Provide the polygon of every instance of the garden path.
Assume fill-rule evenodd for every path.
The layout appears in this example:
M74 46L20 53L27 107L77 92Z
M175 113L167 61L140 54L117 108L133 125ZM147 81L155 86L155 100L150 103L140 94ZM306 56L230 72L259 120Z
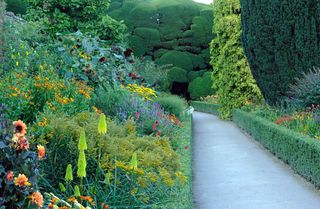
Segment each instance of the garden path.
M193 117L194 124L193 131L193 164L194 176L193 189L195 205L196 209L320 209L320 192L315 189L312 185L293 172L290 168L275 157L254 140L242 132L236 125L231 122L221 121L215 116L206 113L194 112Z

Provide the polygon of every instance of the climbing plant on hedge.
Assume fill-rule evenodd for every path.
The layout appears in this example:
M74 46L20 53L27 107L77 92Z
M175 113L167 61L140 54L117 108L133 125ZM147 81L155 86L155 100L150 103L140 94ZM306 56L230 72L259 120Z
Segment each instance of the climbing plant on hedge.
M215 0L213 4L214 16L213 32L215 36L211 43L211 63L213 66L213 71L212 75L214 82L214 86L217 90L217 94L219 97L219 102L221 106L219 110L221 118L229 118L231 115L232 109L241 107L255 98L261 98L261 93L252 76L240 42L241 27L240 26L240 5L239 0Z
M107 10L110 2L109 0L79 0L75 1L55 0L46 1L40 0L26 0L29 4L29 9L27 17L30 20L37 21L41 21L45 27L44 31L53 36L58 32L75 32L79 30L93 34L97 34L100 39L107 40L111 42L120 42L123 40L126 27L121 21L117 21L106 15Z
M240 0L241 4L242 31L242 42L253 74L267 102L272 105L280 101L282 97L287 96L290 85L294 83L295 77L300 77L303 72L307 72L313 67L319 67L320 51L320 34L319 30L320 24L320 2L316 0L288 0L276 1L268 0L262 1Z

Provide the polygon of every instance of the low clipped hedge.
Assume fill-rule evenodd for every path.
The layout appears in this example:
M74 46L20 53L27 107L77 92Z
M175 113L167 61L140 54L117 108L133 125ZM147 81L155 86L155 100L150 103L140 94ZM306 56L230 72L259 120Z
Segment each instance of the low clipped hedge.
M219 110L220 105L218 104L210 104L205 102L197 101L192 101L191 104L192 108L193 106L196 111L198 111L208 113L210 113L215 115L219 115L218 108Z
M274 154L285 162L290 165L291 168L318 187L320 186L320 141L280 126L265 119L241 110L234 110L233 115L233 120L239 127L243 129L251 135Z

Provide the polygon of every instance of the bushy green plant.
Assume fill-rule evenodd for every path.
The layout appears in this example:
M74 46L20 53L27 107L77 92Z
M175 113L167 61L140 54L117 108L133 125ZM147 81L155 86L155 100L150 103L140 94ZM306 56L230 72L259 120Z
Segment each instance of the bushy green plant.
M7 5L7 11L10 11L16 14L20 14L22 15L26 13L28 3L24 0L5 0L5 1Z
M294 99L299 101L297 101L301 106L308 107L306 106L316 105L320 103L320 69L316 68L307 73L303 73L301 77L297 78L296 79L296 83L295 85L291 85L290 89L290 93L293 98Z
M188 81L187 75L187 71L181 68L177 67L173 67L168 73L168 79L172 84L172 82L187 83Z
M213 72L212 77L214 81L214 86L217 90L217 94L219 97L219 103L221 104L220 115L222 118L226 118L230 117L232 113L232 109L241 107L255 98L260 98L261 96L260 91L253 78L241 45L240 38L241 31L240 16L240 5L239 0L233 0L229 1L221 0L217 0L213 2L214 16L214 21L213 32L215 36L211 43L211 62L213 66Z
M125 29L125 27L122 22L118 22L110 17L106 17L105 13L109 5L109 0L85 0L71 1L55 0L47 2L40 0L28 0L29 5L29 9L26 17L30 20L42 22L44 27L43 30L51 36L55 36L59 32L75 32L79 30L86 32L93 35L97 35L107 41L111 44L123 41Z
M270 0L264 1L241 0L242 35L242 42L253 74L266 100L270 105L274 105L280 102L283 98L288 96L288 92L296 77L300 76L302 72L306 72L313 67L319 67L320 49L318 44L320 40L320 33L318 29L320 25L318 18L320 14L320 1L297 0L287 1L274 1Z
M96 107L102 111L107 115L110 117L112 117L116 115L118 110L122 107L129 102L129 100L130 94L126 88L123 88L117 85L112 86L108 86L105 88L100 88L96 90L96 93L94 99L94 103Z
M156 102L166 111L171 114L173 114L177 116L178 118L182 119L187 108L187 104L185 100L179 96L163 93L155 99L155 103Z
M133 70L132 70L136 77L137 82L144 83L148 86L152 86L157 89L159 90L163 90L164 91L169 89L168 73L169 71L170 65L164 65L160 66L155 64L155 62L141 58L142 59L135 59L135 61L132 66Z
M201 99L199 98L203 97L214 94L215 92L215 90L213 86L213 81L211 77L211 73L210 72L206 72L202 77L198 77L191 81L188 88L188 92L190 93L190 97L194 100Z

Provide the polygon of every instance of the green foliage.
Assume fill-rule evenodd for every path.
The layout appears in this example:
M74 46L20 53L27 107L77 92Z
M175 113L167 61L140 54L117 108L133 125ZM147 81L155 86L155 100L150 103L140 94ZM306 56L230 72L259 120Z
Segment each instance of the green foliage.
M187 105L186 101L182 98L178 96L174 95L166 94L162 94L156 98L155 101L156 102L166 111L177 116L178 118L182 119L182 118L184 115L185 110L187 109Z
M243 29L242 38L243 45L253 74L266 100L270 105L274 105L287 96L291 85L296 77L300 77L302 72L306 72L313 67L319 67L320 49L318 44L319 40L319 29L320 23L318 18L320 13L320 2L316 1L301 0L283 1L273 1L269 0L265 1L254 2L250 0L241 0L242 26Z
M220 115L223 118L231 117L232 109L241 107L255 98L260 98L260 92L252 76L240 42L240 35L241 31L240 22L240 15L239 13L240 9L239 0L233 0L229 1L221 0L217 0L213 2L214 13L214 21L213 32L215 36L211 43L211 62L213 66L213 72L212 76L214 81L214 86L217 90L217 94L219 97L219 103L221 104Z
M122 23L115 20L105 15L109 5L109 0L82 0L72 1L54 0L50 1L34 0L28 0L29 6L30 7L26 16L30 20L39 21L44 25L43 31L53 37L58 33L67 32L75 32L79 30L83 31L92 35L98 35L102 39L108 41L109 44L113 44L118 42L122 42L124 37L125 27Z
M93 90L84 84L73 80L66 80L62 79L51 69L44 68L39 74L31 75L22 71L11 71L5 74L1 83L0 84L0 103L7 105L8 107L5 113L7 117L16 120L23 117L26 122L30 123L34 121L39 112L58 112L62 111L70 115L91 109L90 104L91 106L90 98Z
M236 110L233 114L233 119L235 123L246 131L278 157L287 163L298 173L310 181L317 186L320 186L320 169L318 165L320 158L320 144L319 140L304 136L291 130L275 124L253 114L240 110Z
M193 63L190 55L191 55L190 53L177 51L170 51L166 53L157 60L156 63L161 64L171 64L177 67L190 71L193 69Z
M132 48L136 56L151 56L154 61L160 65L165 65L170 64L188 71L206 69L210 67L210 57L208 47L209 43L212 38L211 25L212 27L212 11L210 6L197 3L191 0L154 0L146 1L142 0L126 1L112 0L111 2L114 6L109 10L112 17L118 20L124 20L128 26L130 34L129 40L129 44ZM181 92L186 95L188 92ZM189 83L183 78L184 82Z
M173 67L169 72L168 75L168 79L171 83L174 82L187 83L188 81L187 75L187 71L181 68L177 67Z
M7 5L7 11L10 11L16 14L21 14L21 15L26 13L27 7L27 2L24 0L5 0L5 1Z
M47 115L48 124L36 138L41 141L45 140L50 151L47 156L48 160L47 169L44 169L47 177L58 178L52 182L52 186L56 182L60 182L60 177L65 175L65 170L60 168L67 167L68 163L75 164L78 153L77 146L80 130L85 129L87 137L88 149L84 160L84 154L80 152L78 169L82 168L86 163L86 184L81 187L81 194L93 195L95 193L89 188L94 186L99 191L95 194L97 202L103 202L112 205L134 205L139 206L147 204L162 204L169 198L180 193L176 193L186 180L180 169L180 162L178 154L172 149L168 138L164 137L155 137L151 136L137 137L135 132L129 131L132 125L118 125L109 119L107 119L109 130L108 135L99 135L98 131L99 115L92 113L82 113L73 117L59 115ZM109 179L106 183L98 187L96 183L101 184L109 172ZM82 172L77 174L84 177ZM50 181L54 179L47 178ZM122 198L126 196L129 198Z
M305 107L319 104L320 98L320 69L314 69L307 73L303 73L302 77L296 79L296 84L290 86L290 93L293 98L293 99L298 100L294 102L298 102L301 106Z
M129 93L125 88L121 88L121 87L117 85L113 86L114 87L109 86L105 88L101 88L96 90L96 95L94 98L94 102L96 107L101 110L109 116L115 116L117 113L118 109L122 107L129 102Z
M215 89L213 87L213 83L210 72L206 72L202 77L198 77L191 81L188 88L188 92L189 92L192 99L195 100L200 99L198 98L203 97L214 94L215 93Z
M202 77L206 71L204 70L200 70L202 71L192 71L188 73L188 78L189 82L190 82L197 78L198 77Z
M198 111L208 113L210 113L218 116L219 114L220 105L218 104L210 104L206 102L194 101L191 102L192 108L193 106L196 111Z
M169 84L168 77L168 73L171 67L171 65L164 65L160 66L156 64L152 61L144 59L135 59L135 61L133 64L132 69L133 73L135 73L137 77L136 81L146 85L147 86L151 86L158 90L163 91L168 91L170 83Z

